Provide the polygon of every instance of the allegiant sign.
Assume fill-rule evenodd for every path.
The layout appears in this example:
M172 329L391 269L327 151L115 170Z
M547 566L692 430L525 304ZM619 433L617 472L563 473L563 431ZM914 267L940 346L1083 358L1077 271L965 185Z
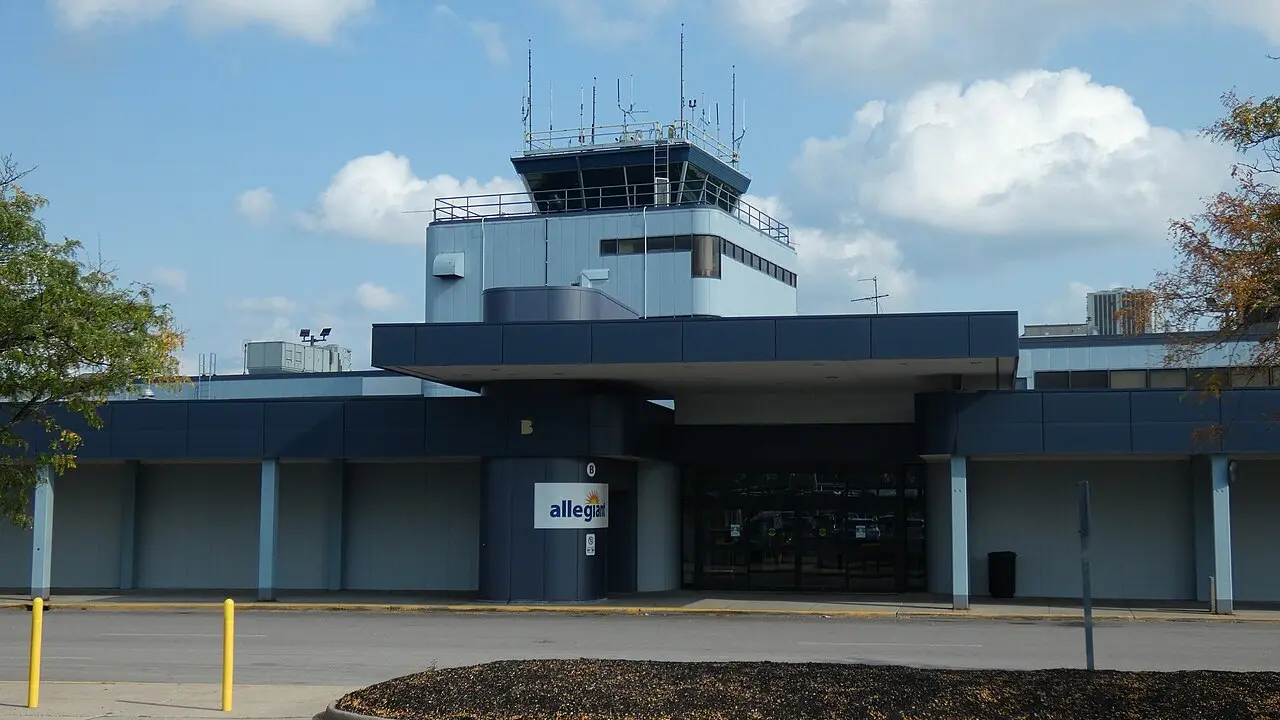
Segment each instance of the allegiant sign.
M534 529L602 529L608 527L608 485L600 483L536 483L534 487Z

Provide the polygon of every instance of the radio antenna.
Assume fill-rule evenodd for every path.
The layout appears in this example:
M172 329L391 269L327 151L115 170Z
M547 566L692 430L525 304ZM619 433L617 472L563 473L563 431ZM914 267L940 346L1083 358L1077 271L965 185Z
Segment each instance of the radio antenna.
M716 136L717 144L721 139L721 122L720 115L719 104L718 101L715 105L715 118Z
M554 80L550 80L549 85L549 132L554 131Z
M580 86L579 128L579 140L580 144L585 144L585 127L584 123L585 107L585 89Z
M682 22L680 36L679 63L680 105L679 135L681 139L685 139L685 106L686 102L685 89L685 24Z
M593 145L595 144L596 136L597 114L597 78L593 77L592 113L591 116L591 140Z
M528 41L527 58L527 86L522 109L522 117L526 138L526 143L532 144L532 103L533 81L533 63L532 42L531 37Z

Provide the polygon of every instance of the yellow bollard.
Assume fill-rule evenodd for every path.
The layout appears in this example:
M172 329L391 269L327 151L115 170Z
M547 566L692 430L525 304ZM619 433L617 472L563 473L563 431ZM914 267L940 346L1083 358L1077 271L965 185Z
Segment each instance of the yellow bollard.
M232 712L233 675L234 671L234 601L227 598L224 602L223 633L223 662L221 711L226 712Z
M38 708L42 649L43 609L44 599L39 597L34 599L32 609L29 668L28 700L27 708Z

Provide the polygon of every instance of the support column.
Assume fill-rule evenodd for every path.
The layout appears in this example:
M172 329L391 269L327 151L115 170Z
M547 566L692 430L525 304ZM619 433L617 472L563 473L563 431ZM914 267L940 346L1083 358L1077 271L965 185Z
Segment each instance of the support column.
M258 600L263 601L275 601L276 585L276 570L278 527L279 467L277 459L264 459L261 464L261 486L258 573Z
M968 544L967 458L963 456L952 456L950 460L950 482L952 592L954 610L968 610L970 605L970 564Z
M134 590L136 585L135 574L136 552L137 501L138 481L140 472L140 462L131 461L126 464L125 474L121 494L120 553L119 564L119 589L124 590Z
M32 553L32 560L30 582L30 599L41 598L46 600L50 599L54 504L54 473L50 467L41 467L37 469L38 479L34 495Z
M328 486L326 536L326 585L328 590L336 592L342 590L345 550L345 513L347 496L346 489L348 478L348 467L345 461L339 460Z
M1214 574L1217 592L1217 613L1222 614L1233 615L1233 569L1231 539L1230 488L1231 482L1230 462L1228 455L1214 455L1210 457L1212 482L1212 499Z

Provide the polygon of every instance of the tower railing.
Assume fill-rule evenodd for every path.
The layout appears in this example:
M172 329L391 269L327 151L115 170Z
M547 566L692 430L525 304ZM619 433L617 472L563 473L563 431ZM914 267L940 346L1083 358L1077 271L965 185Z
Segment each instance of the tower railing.
M661 183L662 188L671 187L666 192L651 183L578 188L437 198L433 210L433 222L441 222L551 215L586 212L639 210L643 208L669 209L673 207L715 207L735 218L752 229L785 246L794 248L788 226L748 203L718 183L708 179L682 182L668 181Z
M526 133L523 154L536 155L579 152L585 149L603 149L648 146L658 142L677 143L687 143L699 148L721 161L737 169L740 159L737 151L691 120L669 124L653 121L638 122L616 125L536 131Z

